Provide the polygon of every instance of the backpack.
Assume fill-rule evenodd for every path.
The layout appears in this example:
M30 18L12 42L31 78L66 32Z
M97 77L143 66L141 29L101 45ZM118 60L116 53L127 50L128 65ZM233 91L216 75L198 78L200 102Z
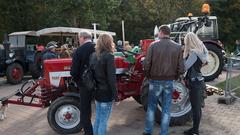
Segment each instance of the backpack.
M94 91L96 88L96 81L94 75L94 71L92 67L93 67L92 63L91 62L91 58L93 57L90 57L90 61L89 64L90 62L89 66L84 65L85 69L82 75L82 81L84 85L87 89L87 90L92 91Z

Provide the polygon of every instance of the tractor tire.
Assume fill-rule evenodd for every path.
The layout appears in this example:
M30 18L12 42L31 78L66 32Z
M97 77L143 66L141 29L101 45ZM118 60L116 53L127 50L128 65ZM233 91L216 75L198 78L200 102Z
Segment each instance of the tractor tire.
M171 119L170 124L171 126L176 125L182 125L184 124L191 119L191 106L188 93L188 90L182 83L178 82L174 82L174 89L172 103L170 111L171 113ZM146 84L145 83L145 87L142 87L142 93L141 97L145 112L147 110L148 94L148 88ZM155 121L160 124L161 120L162 111L161 107L161 103L159 102L157 109L155 113ZM174 94L176 94L175 97L174 99Z
M137 103L142 104L140 96L132 96Z
M50 127L55 131L60 134L72 134L80 132L82 129L81 125L80 124L80 99L72 97L68 97L64 96L57 99L50 105L47 116Z
M11 83L12 84L17 84L21 82L23 78L23 71L24 73L22 65L18 63L13 63L9 65L8 66L6 72L7 82Z
M205 79L205 81L211 81L218 77L222 72L224 65L224 52L223 54L222 49L213 44L211 44L205 43L205 45L209 52L209 60L210 62L206 65L201 68L201 71Z

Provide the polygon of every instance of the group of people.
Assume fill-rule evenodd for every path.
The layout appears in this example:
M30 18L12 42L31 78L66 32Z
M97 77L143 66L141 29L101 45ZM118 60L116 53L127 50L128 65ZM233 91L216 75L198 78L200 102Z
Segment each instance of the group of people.
M185 80L190 91L190 99L192 107L193 124L192 128L184 132L185 135L199 135L199 126L202 112L201 110L203 99L203 92L205 88L204 78L202 76L200 70L203 65L208 63L208 52L202 41L197 36L197 35L191 32L186 35L184 41L184 48L170 39L170 28L166 25L160 26L158 36L160 39L152 43L148 50L145 60L143 64L145 74L149 81L148 105L144 130L143 135L152 135L154 120L154 114L159 100L162 104L161 135L167 135L171 116L170 115L170 111L173 89L173 81L177 79L186 72ZM96 45L91 41L92 37L90 32L84 31L79 34L79 41L80 45L74 53L73 52L71 74L74 80L80 89L81 119L80 123L83 128L85 133L84 135L106 135L107 126L114 102L118 101L115 70L116 70L113 52L115 50L112 36L108 34L100 34L97 41ZM87 89L82 80L84 79L81 76L85 69L91 65L93 69L97 88L94 93L94 95L96 110L95 122L93 127L91 121L91 103L93 95L92 91Z
M72 56L72 52L68 46L68 44L63 44L61 47L61 49L59 53L56 53L56 48L58 47L57 42L53 41L50 41L46 46L45 50L44 51L44 47L40 45L41 46L37 46L38 49L39 47L42 52L43 50L43 59L59 58L70 58Z

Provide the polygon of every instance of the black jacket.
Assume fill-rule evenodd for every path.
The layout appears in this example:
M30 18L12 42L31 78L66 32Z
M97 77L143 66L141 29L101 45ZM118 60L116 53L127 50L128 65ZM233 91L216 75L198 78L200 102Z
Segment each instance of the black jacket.
M85 69L85 66L83 65L89 66L89 58L90 54L91 54L95 51L94 44L92 42L88 42L86 43L81 46L73 53L72 62L71 72L70 73L74 80L79 86L83 86L82 81L82 74Z
M116 69L115 64L114 55L110 53L104 51L103 53L102 51L100 58L98 59L97 60L96 53L93 54L91 58L91 64L93 64L94 76L96 80L97 85L97 89L95 92L95 99L100 102L109 102L113 100L117 100L116 81Z
M199 57L197 57L197 61L188 69L186 77L188 79L194 78L203 79L201 71L200 71L202 67L202 63L203 64Z

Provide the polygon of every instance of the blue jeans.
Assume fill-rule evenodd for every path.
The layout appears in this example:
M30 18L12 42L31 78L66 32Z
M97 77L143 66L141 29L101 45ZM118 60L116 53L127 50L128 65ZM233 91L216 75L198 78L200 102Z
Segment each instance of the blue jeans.
M112 109L113 102L100 102L96 101L95 104L96 102L96 116L94 125L93 129L94 135L106 135L106 131L108 122Z
M160 101L162 105L162 110L161 127L161 131L160 135L167 135L170 121L170 108L172 99L173 85L173 81L171 80L162 81L156 80L150 80L149 83L148 102L148 107L147 111L145 124L144 133L148 133L152 134L153 127L154 123L154 118L156 109L159 102Z

